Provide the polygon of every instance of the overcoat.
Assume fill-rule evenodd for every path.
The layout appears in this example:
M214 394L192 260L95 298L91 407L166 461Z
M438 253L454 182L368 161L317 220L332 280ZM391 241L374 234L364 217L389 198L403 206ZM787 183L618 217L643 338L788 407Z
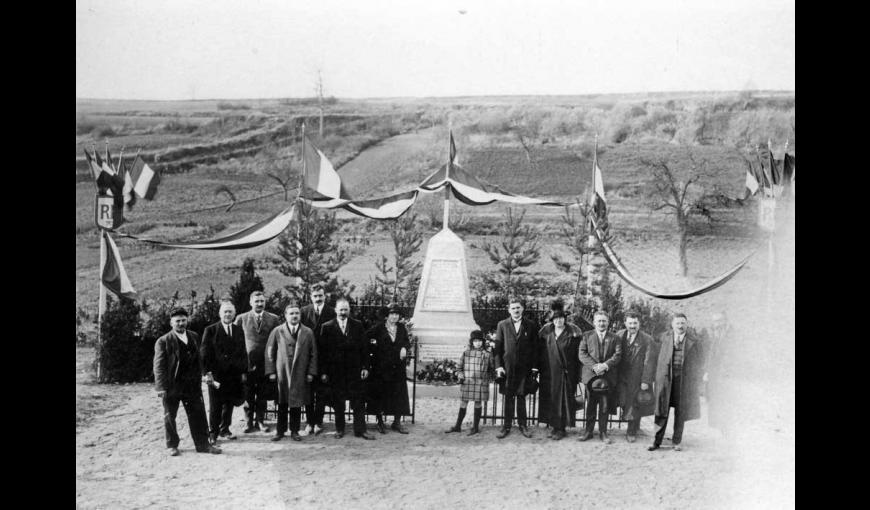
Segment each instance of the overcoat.
M717 335L714 331L707 340L707 360L705 369L708 374L708 380L705 393L708 409L708 422L711 426L720 428L727 423L730 418L728 413L735 414L738 403L732 394L732 387L740 373L738 356L740 352L735 343L736 339L733 328L729 325L725 331Z
M291 334L289 324L285 322L272 330L266 347L265 366L265 375L277 374L278 403L288 403L290 407L299 407L310 404L310 384L307 380L308 375L317 377L318 352L312 330L302 324L298 324L297 338L294 340Z
M694 420L700 418L700 386L702 382L705 357L704 343L687 332L684 339L684 360L682 369L680 401L679 402L681 417L684 421ZM644 366L644 381L654 380L654 416L668 416L673 369L674 332L665 332L656 344L657 354L654 358L657 362Z
M410 407L406 380L407 374L405 361L400 355L401 348L405 348L407 354L411 348L407 330L403 323L397 323L395 341L390 335L384 322L380 322L365 332L365 338L370 339L371 359L371 374L372 402L376 403L377 410L387 415L410 415Z
M333 396L348 398L364 398L366 384L361 378L361 370L370 368L369 344L365 336L365 332L362 322L348 317L347 322L346 334L342 334L337 318L324 323L321 328L320 337L322 349L319 353L321 368L320 373L328 376L327 386Z
M482 348L477 350L471 347L462 353L457 369L457 376L464 379L460 386L460 399L465 401L484 402L489 400L489 386L493 379L494 363L492 353Z
M617 391L617 401L623 412L623 419L630 420L640 417L652 415L654 406L651 401L649 405L640 406L635 402L642 383L647 382L652 389L652 381L643 381L644 368L648 363L652 363L652 356L658 352L653 345L654 341L650 335L642 331L638 331L633 347L628 344L628 331L624 329L617 332L616 335L622 344L622 357L619 365Z
M214 378L221 386L215 390L224 399L229 400L235 405L241 405L245 399L241 377L246 371L248 365L244 334L241 328L234 325L232 329L232 339L228 336L222 322L219 321L206 327L204 331L200 351L203 375L211 372Z
M155 345L155 352L153 360L153 370L155 382L155 388L158 392L163 391L169 393L174 393L180 390L187 390L192 388L179 388L176 383L179 366L179 350L178 339L174 332L170 331L156 340ZM199 359L199 351L200 339L197 333L187 330L187 338L197 346L196 352ZM201 396L201 388L198 384L195 390L199 390Z
M534 323L526 318L522 318L518 335L513 325L512 319L508 317L498 323L496 331L495 344L493 351L496 368L504 368L506 377L505 383L499 387L499 392L503 394L508 391L521 396L526 394L526 382L533 369L539 369L538 357L540 353L538 329Z
M539 399L539 420L555 427L574 426L575 422L576 406L575 395L580 373L579 346L583 331L574 324L566 323L565 328L557 338L555 334L555 326L550 322L539 331L541 347L541 387Z

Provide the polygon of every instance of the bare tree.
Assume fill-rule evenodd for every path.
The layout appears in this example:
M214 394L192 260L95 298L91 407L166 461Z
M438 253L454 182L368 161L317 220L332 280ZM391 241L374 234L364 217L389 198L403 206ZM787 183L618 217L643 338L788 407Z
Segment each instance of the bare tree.
M277 171L273 172L266 172L266 174L277 182L282 188L284 192L284 200L289 201L289 192L292 188L294 174L292 171L291 162L293 155L284 159L287 159L285 176L283 178L279 176Z
M691 151L687 149L687 163L676 163L663 157L653 160L641 159L641 163L652 173L653 189L649 192L650 206L655 211L662 210L674 215L679 236L679 257L682 276L686 276L688 272L687 258L686 253L690 223L692 216L703 216L709 221L713 221L711 206L713 197L704 186L703 181L711 176L708 161L705 159L698 161Z

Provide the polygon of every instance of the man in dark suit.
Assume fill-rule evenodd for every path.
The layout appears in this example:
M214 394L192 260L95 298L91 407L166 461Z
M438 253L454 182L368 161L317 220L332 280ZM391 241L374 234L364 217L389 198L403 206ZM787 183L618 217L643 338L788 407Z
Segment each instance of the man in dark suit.
M651 336L640 330L640 315L636 312L630 311L625 314L625 328L616 334L622 345L622 358L620 362L618 371L617 396L618 405L622 408L623 417L628 423L626 439L632 443L636 441L636 437L639 430L641 417L652 414L651 406L642 406L637 403L637 397L639 390L649 390L651 386L651 381L643 381L643 373L645 365L650 362L650 358L655 350L652 346L653 340Z
M703 342L688 333L687 319L684 313L676 313L672 321L672 331L662 335L657 347L659 351L654 365L645 367L644 379L653 379L655 383L654 392L655 436L653 444L647 450L652 451L659 449L663 440L670 410L674 406L674 422L672 442L676 451L682 450L681 442L685 421L700 418L700 387L702 383L706 353Z
M512 297L509 301L509 310L510 317L499 322L496 330L495 345L493 351L497 375L505 380L498 390L505 395L504 419L502 428L496 437L500 439L505 437L510 433L516 405L518 427L523 437L532 437L527 428L525 398L530 377L537 377L539 371L538 364L539 348L538 326L530 320L523 318L523 306L518 298Z
M154 350L153 368L155 383L155 388L163 403L166 445L171 456L178 456L179 437L176 426L176 419L179 403L183 404L187 415L189 428L197 452L205 453L220 454L221 450L209 444L208 437L208 427L201 389L201 365L199 351L199 337L195 332L187 331L188 312L181 307L170 311L171 331L156 340Z
M608 331L609 317L604 311L596 311L593 317L593 324L595 329L584 334L579 347L579 359L582 365L581 379L586 387L586 423L585 432L578 440L585 441L593 437L597 407L599 429L599 436L602 441L608 444L612 442L607 433L607 423L610 410L609 405L614 395L618 380L617 368L622 358L622 343L618 337ZM594 378L603 379L602 385L606 382L606 390L599 391L595 389L596 384L589 384Z
M335 309L325 303L325 291L321 284L313 284L310 289L312 303L303 307L301 311L301 323L313 331L318 350L320 349L319 333L323 324L336 317ZM305 406L306 422L306 430L301 435L313 434L318 435L322 432L324 411L327 396L325 389L319 381L319 376L310 386L310 404Z
M341 298L336 301L336 318L323 324L319 333L322 349L318 354L322 362L321 382L329 386L331 403L335 414L336 439L343 437L345 429L345 400L350 400L353 416L354 436L369 440L376 439L366 433L364 395L365 397L365 379L369 377L370 354L363 324L359 321L349 317L350 307L347 299Z
M264 424L268 396L277 393L276 384L268 381L265 376L265 350L270 333L280 322L279 317L265 310L265 294L261 291L253 291L250 297L251 310L237 316L234 324L241 327L244 333L248 360L245 388L247 426L243 432L247 433L254 432L258 428L264 432L269 432L270 428Z
M200 353L202 360L202 370L208 384L209 404L209 443L216 444L218 436L232 440L237 438L229 429L232 422L233 408L243 402L243 384L247 369L247 357L244 334L241 328L232 324L236 314L234 304L229 301L222 301L219 311L220 321L205 327Z

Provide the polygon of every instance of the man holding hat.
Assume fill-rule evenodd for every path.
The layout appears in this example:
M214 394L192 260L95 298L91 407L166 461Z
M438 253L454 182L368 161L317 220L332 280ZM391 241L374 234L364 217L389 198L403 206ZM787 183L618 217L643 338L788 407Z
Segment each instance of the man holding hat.
M622 358L622 344L619 338L608 330L609 316L603 311L599 310L594 313L593 320L594 330L584 334L579 347L579 359L582 365L582 371L581 378L587 389L586 408L586 431L578 440L585 441L592 438L595 424L596 408L598 413L599 431L599 436L602 441L608 444L612 442L607 433L607 423L610 410L609 404L615 392L618 380L617 368Z
M523 306L518 298L512 296L509 300L509 317L499 322L496 330L495 345L493 351L498 378L504 378L504 383L499 385L499 391L505 395L504 419L502 429L496 437L501 440L510 433L516 405L517 423L521 434L527 438L532 436L527 429L525 399L526 393L533 393L528 386L539 373L538 362L539 350L538 329L533 321L523 318Z
M250 302L252 309L237 316L233 325L240 327L244 334L248 359L248 365L245 377L245 392L247 425L243 433L251 433L258 429L264 432L270 432L269 428L265 423L265 416L267 405L267 400L277 391L276 384L267 380L265 374L265 349L272 330L280 324L280 317L265 310L266 297L262 291L253 291L250 296Z
M616 334L622 345L622 357L619 367L617 389L617 398L618 404L622 409L623 419L628 421L626 440L631 443L635 442L640 426L641 417L652 415L651 380L643 380L644 367L650 362L655 349L651 347L654 339L646 333L640 330L640 317L638 313L633 311L628 311L625 315L625 328ZM640 402L645 400L646 406Z
M645 367L644 380L650 380L654 373L655 391L655 438L648 450L653 451L660 448L668 421L670 407L674 407L674 422L672 442L676 451L682 450L681 441L685 422L700 418L700 387L703 377L704 364L706 357L704 344L688 332L686 314L676 313L672 321L672 331L662 335L658 346L659 350L656 363Z
M179 403L183 404L187 415L189 428L197 452L216 454L220 454L221 450L209 444L208 437L208 427L201 387L201 365L199 349L199 337L195 332L187 331L188 313L184 308L176 308L170 312L171 331L157 339L154 350L153 368L156 392L163 402L166 445L171 456L178 456L179 437L177 433L176 419Z

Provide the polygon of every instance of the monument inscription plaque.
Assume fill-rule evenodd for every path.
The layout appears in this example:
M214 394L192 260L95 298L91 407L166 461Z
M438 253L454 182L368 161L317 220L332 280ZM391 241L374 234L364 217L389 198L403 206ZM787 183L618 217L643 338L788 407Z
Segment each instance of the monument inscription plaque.
M457 235L448 229L443 229L429 240L426 252L419 291L412 319L415 334L419 340L419 360L424 363L437 359L452 359L458 361L467 346L470 332L479 328L473 319L469 289L464 243Z

